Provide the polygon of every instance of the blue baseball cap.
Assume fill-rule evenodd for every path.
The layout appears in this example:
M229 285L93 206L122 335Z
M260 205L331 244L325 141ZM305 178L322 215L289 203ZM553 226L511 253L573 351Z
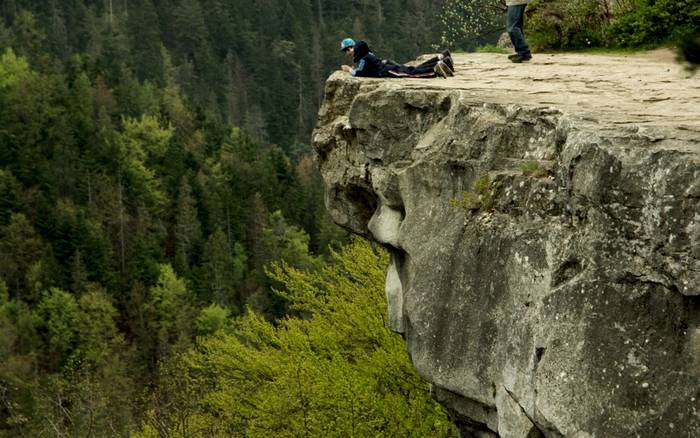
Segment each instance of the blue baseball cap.
M349 48L353 47L355 45L355 41L353 39L349 38L346 38L342 40L341 45L341 51L345 51Z

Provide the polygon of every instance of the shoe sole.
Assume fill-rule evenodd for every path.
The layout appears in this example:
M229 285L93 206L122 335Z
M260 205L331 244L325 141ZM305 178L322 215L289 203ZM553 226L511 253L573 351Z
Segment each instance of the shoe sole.
M439 64L435 66L435 71L437 74L445 79L447 79L448 75L447 71L446 73L446 68L443 64Z
M533 58L531 57L527 58L510 58L510 61L514 63L530 62L529 61Z
M445 72L449 77L453 77L454 76L453 69L443 60L441 65L445 71Z
M455 69L454 68L454 64L452 59L448 56L449 57L444 57L442 61L443 61L444 65L446 65L451 72L454 73Z

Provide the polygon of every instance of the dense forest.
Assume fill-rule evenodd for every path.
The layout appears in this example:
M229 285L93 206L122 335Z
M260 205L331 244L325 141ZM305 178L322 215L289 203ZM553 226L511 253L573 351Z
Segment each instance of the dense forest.
M16 47L20 54L44 67L60 62L63 74L85 72L91 79L99 76L109 90L132 96L118 109L131 115L139 113L140 85L168 89L177 85L193 114L205 126L213 128L228 125L240 126L254 139L294 148L295 144L306 145L320 101L325 77L342 60L338 51L339 40L350 35L367 38L381 52L398 59L407 59L426 50L438 33L438 24L432 17L441 2L437 0L292 1L210 0L3 0L0 7L4 25L0 21L0 45Z
M429 18L431 2L374 1L74 0L68 1L2 0L0 8L0 436L257 436L272 433L318 435L323 430L339 434L450 434L451 427L408 361L401 339L385 330L382 279L385 257L360 243L354 243L326 217L321 184L308 143L326 77L342 60L338 40L349 35L370 38L392 56L409 57L424 51L436 31ZM298 281L308 275L301 292Z
M348 36L366 39L382 55L404 61L442 46L465 48L498 35L503 8L499 0L384 0L0 0L0 437L40 436L452 436L453 429L408 361L401 339L386 330L382 279L386 261L381 250L351 239L328 219L323 203L323 189L308 143L327 75L343 61L338 42ZM672 40L669 29L696 30L700 8L690 2L630 0L608 15L601 13L605 0L543 1L533 1L529 20L534 43L545 48L566 48L584 45L643 46ZM596 26L582 25L579 17L601 17Z

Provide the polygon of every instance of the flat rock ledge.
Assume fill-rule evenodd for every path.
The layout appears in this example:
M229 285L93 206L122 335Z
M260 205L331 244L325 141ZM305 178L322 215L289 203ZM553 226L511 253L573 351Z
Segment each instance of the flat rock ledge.
M329 78L312 141L326 186L326 204L337 224L382 244L391 254L386 286L390 327L405 337L410 358L422 376L432 384L434 397L449 410L463 437L700 437L700 75L692 77L662 52L637 56L537 55L530 64L513 65L501 54L455 55L457 74L448 80L385 80L352 78L338 71Z

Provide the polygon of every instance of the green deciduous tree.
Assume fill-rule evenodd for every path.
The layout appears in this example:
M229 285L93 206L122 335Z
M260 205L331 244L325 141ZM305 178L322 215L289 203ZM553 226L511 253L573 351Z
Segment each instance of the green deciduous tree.
M4 282L0 279L0 347L0 436L20 436L26 431L25 427L34 420L32 391L36 384L39 377L37 371L39 366L35 352L39 345L35 328L37 324L36 318L26 304L17 300L10 300L8 292Z
M108 361L113 348L113 343L118 336L116 321L118 315L108 295L101 290L94 287L81 296L78 301L80 313L76 322L76 331L77 341L83 358L91 363L102 364Z
M155 171L152 166L153 162L164 157L173 134L173 128L169 126L164 127L152 116L144 115L140 119L124 118L123 123L124 129L117 139L117 158L121 175L133 199L143 200L144 204L156 208L160 207L164 201L164 195Z
M195 322L196 329L199 336L206 336L211 335L224 328L227 327L230 314L228 310L216 304L212 304L207 307L203 308L200 313Z
M0 58L0 91L15 84L20 81L25 80L30 74L29 66L25 58L17 57L12 49L8 47Z
M386 255L374 253L367 243L358 241L334 255L333 263L318 272L301 271L285 265L277 265L270 273L281 286L280 293L302 317L289 317L272 324L260 316L250 311L229 328L202 339L196 348L181 356L176 363L184 373L179 380L188 383L181 393L196 399L182 411L159 412L149 424L170 424L170 429L159 432L179 436L191 434L263 437L272 434L279 436L455 436L443 410L430 398L428 385L422 381L410 364L402 339L387 329L383 286ZM151 426L143 429L142 437L150 436ZM185 417L185 423L172 420Z
M78 321L80 317L80 309L74 295L59 289L53 288L44 295L38 307L38 314L41 321L40 330L44 335L44 340L46 344L46 365L52 370L58 370L76 348L78 339Z
M191 325L193 300L184 280L178 277L172 267L164 263L160 268L160 275L156 284L150 290L150 300L148 304L151 314L149 319L156 345L155 354L157 359L164 358L170 351L171 346L179 342L186 342L191 334Z

